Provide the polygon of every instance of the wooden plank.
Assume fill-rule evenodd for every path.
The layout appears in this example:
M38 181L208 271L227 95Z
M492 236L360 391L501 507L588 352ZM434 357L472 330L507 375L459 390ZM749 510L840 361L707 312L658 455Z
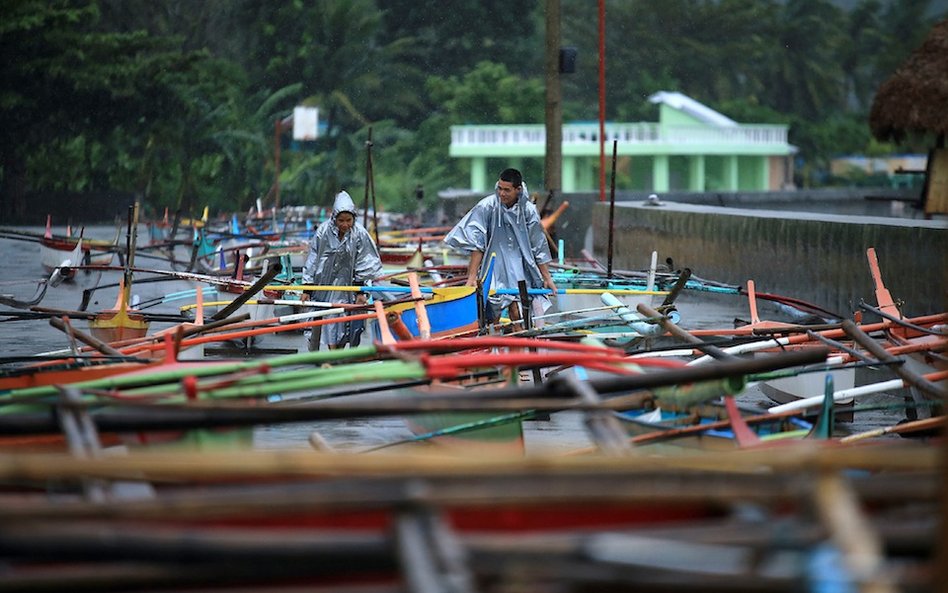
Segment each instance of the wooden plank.
M933 214L948 214L948 148L936 148L930 152L927 173L926 191L923 198L924 210L927 217Z

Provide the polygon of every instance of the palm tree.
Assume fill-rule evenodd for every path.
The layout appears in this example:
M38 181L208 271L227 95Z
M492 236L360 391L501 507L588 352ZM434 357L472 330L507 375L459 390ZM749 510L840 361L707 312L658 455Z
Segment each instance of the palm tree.
M308 153L288 155L285 170L288 191L306 192L307 198L321 200L346 180L359 178L361 150L352 150L348 136L369 125L389 118L402 119L421 109L424 102L417 90L423 87L423 74L409 62L408 55L409 39L398 39L386 44L378 42L382 24L382 14L371 0L329 0L315 3L246 3L241 18L254 28L248 42L250 53L246 66L253 85L268 88L282 88L295 83L302 85L296 102L319 106L322 136L314 143L315 150ZM324 180L318 190L312 187L316 177ZM311 172L294 171L294 167L304 167ZM317 170L324 174L316 176L310 173Z
M882 27L881 1L877 0L864 0L857 5L849 15L846 29L851 42L840 47L840 61L845 75L847 99L851 107L861 112L867 111L874 90L878 85L876 64L866 57L879 56L886 42L886 37Z
M848 42L842 32L842 12L826 0L789 0L780 12L774 37L774 54L765 80L769 90L767 103L779 111L796 114L807 120L818 121L827 114L836 112L845 106L844 77L841 65L836 58L842 45Z

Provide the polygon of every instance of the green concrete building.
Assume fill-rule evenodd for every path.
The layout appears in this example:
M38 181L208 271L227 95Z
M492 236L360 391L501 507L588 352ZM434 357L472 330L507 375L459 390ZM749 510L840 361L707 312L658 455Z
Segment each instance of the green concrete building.
M649 97L649 101L659 105L659 122L605 123L606 157L611 160L613 140L617 142L618 171L624 172L622 189L665 191L762 191L792 188L792 156L796 149L787 142L787 125L740 124L681 93L661 91ZM488 169L488 159L503 160L503 166L522 166L527 159L539 159L541 168L545 150L545 126L541 124L514 124L510 125L474 125L452 126L449 156L469 160L471 190L485 191L494 184L496 172ZM598 191L600 151L598 122L564 124L562 150L562 192Z

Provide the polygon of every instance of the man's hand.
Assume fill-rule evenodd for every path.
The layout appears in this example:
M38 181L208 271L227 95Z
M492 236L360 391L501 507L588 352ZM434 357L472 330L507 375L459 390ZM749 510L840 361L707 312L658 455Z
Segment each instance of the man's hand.
M469 255L468 276L465 285L468 286L475 286L477 285L480 269L480 265L484 256L483 252L477 251L472 251Z
M551 275L547 264L543 263L538 265L539 270L543 279L543 285L547 288L553 292L554 298L557 293L557 288L553 280Z
M303 292L300 296L300 300L303 302L311 300L311 294L307 292Z
M361 292L360 292L356 295L355 302L355 303L359 305L363 305L367 303L368 297L367 293Z

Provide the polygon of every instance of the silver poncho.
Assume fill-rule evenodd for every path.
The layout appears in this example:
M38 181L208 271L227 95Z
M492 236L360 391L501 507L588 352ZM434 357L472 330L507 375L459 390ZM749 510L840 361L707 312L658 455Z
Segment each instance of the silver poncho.
M493 253L495 257L492 285L494 289L507 288L517 289L519 280L526 280L529 288L543 288L543 280L537 264L549 263L552 259L548 243L540 222L540 218L535 205L527 199L526 183L522 185L523 189L516 203L510 208L504 207L497 193L484 197L460 220L444 238L444 243L454 249L468 251L482 251L484 255L479 273L482 277ZM491 295L490 302L495 312L520 299L513 295Z
M354 202L348 193L344 191L336 195L331 217L319 225L310 240L310 249L302 273L302 283L328 286L344 286L364 283L383 275L383 270L379 252L369 233L359 222ZM340 323L323 326L320 343L337 345L345 334L345 328ZM336 303L353 303L357 293L348 291L317 293L316 299ZM352 228L340 240L335 222L338 214L344 212L350 213L357 219Z

